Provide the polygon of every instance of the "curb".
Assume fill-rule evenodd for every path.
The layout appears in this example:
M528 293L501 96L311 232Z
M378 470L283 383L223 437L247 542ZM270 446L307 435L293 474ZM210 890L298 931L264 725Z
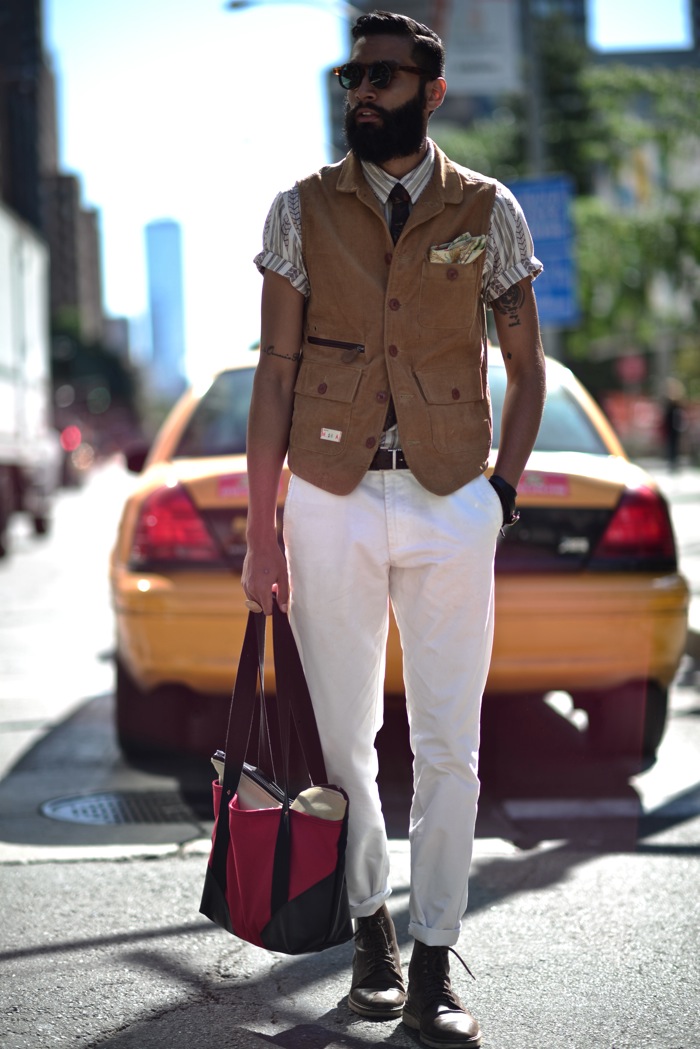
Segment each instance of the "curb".
M183 847L177 843L157 845L45 846L0 843L0 866L74 862L105 861L144 859L157 859L177 855Z

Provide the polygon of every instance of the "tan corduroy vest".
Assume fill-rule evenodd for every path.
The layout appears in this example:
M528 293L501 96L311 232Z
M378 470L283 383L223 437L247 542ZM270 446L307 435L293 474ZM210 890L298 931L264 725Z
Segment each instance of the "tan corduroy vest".
M288 460L293 473L334 494L348 494L359 483L378 447L390 395L394 398L402 448L412 472L426 489L440 495L454 491L484 471L490 447L492 427L487 383L485 314L480 295L484 254L468 264L429 262L429 249L466 233L477 236L488 232L495 191L495 182L453 164L437 149L433 177L413 208L398 243L393 245L381 205L363 176L360 164L351 154L339 164L325 168L300 183L303 252L311 289L306 311L301 363L297 379Z

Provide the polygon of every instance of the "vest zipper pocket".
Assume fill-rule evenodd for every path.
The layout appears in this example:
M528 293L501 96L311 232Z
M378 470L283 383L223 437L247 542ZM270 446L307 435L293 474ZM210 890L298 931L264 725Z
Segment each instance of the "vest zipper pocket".
M342 341L320 338L311 336L307 336L307 342L314 345L324 346L351 351L355 353L364 353L365 349L364 345Z

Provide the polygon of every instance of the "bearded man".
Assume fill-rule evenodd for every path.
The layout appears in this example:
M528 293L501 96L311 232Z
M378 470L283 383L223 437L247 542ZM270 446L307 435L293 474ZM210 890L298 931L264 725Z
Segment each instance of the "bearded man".
M314 173L275 198L256 263L263 274L261 347L248 428L249 512L243 586L247 597L271 615L273 595L290 617L312 696L328 775L349 794L348 892L356 929L349 1006L355 1013L379 1020L401 1018L429 1046L472 1048L481 1044L480 1025L451 989L448 952L458 941L465 909L477 807L480 707L491 655L494 609L494 556L500 530L517 520L516 489L537 435L545 394L544 365L532 281L541 270L522 211L508 190L495 180L452 163L427 136L428 120L445 98L444 49L435 32L403 15L377 11L357 18L350 60L335 71L347 97L345 128L350 151L343 161ZM386 903L391 892L388 844L377 785L375 737L381 725L389 601L400 632L415 779L410 821L411 876L408 931L414 942L405 987L395 929ZM492 308L508 380L495 471L486 479L492 427L487 374L486 308ZM292 474L284 512L284 554L277 541L276 510L281 471L286 457Z

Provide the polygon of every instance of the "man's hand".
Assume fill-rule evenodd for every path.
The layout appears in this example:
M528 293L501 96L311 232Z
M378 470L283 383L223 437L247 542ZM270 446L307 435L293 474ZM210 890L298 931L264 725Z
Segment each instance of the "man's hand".
M278 606L282 612L287 612L289 599L289 585L286 559L275 537L272 542L268 541L257 544L249 538L247 551L242 572L242 585L248 600L258 605L260 610L266 615L272 615L273 590L276 594Z

